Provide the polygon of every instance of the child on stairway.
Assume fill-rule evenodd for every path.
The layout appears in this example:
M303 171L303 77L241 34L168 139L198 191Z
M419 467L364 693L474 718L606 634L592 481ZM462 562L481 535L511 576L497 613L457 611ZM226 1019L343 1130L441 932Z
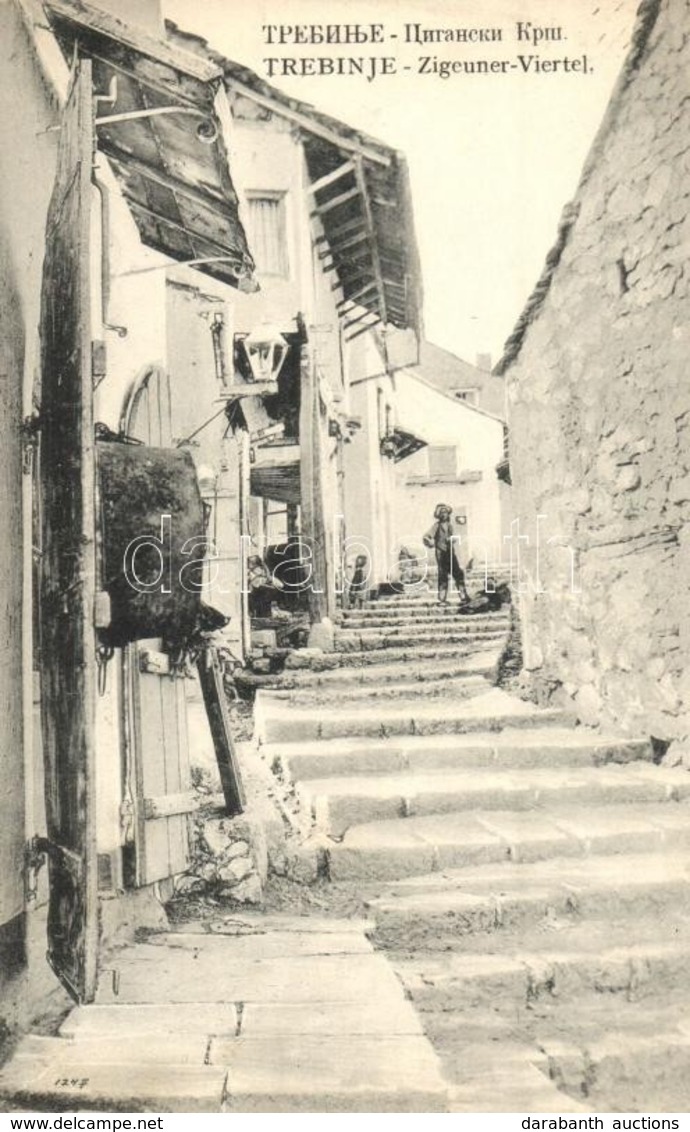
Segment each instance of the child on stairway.
M451 575L457 588L460 600L459 609L466 610L469 599L465 583L464 573L457 558L456 545L458 538L455 533L452 521L452 507L440 502L434 510L434 523L423 537L424 546L435 549L438 577L438 602L442 605L448 604L448 588Z

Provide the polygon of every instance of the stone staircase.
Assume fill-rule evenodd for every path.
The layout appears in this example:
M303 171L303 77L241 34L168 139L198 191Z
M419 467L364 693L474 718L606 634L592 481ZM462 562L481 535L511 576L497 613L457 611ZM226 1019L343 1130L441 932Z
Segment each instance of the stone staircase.
M328 671L291 671L276 688L257 695L256 736L275 772L295 789L304 837L322 853L323 869L334 885L355 885L375 926L373 938L391 959L444 1064L456 1111L686 1111L690 1097L690 999L685 997L690 946L690 774L655 765L650 739L606 735L582 728L560 711L540 709L492 686L510 626L509 612L465 617L423 595L392 597L342 615Z

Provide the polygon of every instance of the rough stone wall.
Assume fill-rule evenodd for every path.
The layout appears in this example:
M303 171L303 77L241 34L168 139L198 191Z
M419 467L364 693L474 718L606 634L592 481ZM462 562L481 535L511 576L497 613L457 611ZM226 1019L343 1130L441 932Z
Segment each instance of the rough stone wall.
M515 512L531 542L520 554L524 569L522 602L526 664L538 686L574 706L581 720L673 740L690 734L690 309L690 0L647 0L641 6L629 56L587 163L574 204L566 209L555 250L499 367L507 376ZM534 542L538 524L541 536L539 553Z

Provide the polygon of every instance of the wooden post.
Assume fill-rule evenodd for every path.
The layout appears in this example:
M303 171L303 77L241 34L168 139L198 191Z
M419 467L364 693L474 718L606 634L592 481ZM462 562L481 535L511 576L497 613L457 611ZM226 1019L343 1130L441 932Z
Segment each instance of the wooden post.
M327 614L327 571L321 474L320 415L318 381L311 349L307 343L301 347L300 368L300 478L302 523L301 538L311 553L309 561L311 568L310 587L308 591L309 612L312 623L320 622Z

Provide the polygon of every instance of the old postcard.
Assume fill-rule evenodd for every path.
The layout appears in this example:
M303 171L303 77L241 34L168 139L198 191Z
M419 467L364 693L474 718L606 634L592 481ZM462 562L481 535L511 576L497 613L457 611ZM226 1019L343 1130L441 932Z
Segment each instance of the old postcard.
M689 1001L690 687L688 681L690 466L688 435L690 87L690 0L261 0L0 0L0 241L3 662L0 672L0 1106L7 1114L47 1113L50 1128L162 1128L178 1114L339 1113L510 1114L510 1128L680 1129L690 1095Z

